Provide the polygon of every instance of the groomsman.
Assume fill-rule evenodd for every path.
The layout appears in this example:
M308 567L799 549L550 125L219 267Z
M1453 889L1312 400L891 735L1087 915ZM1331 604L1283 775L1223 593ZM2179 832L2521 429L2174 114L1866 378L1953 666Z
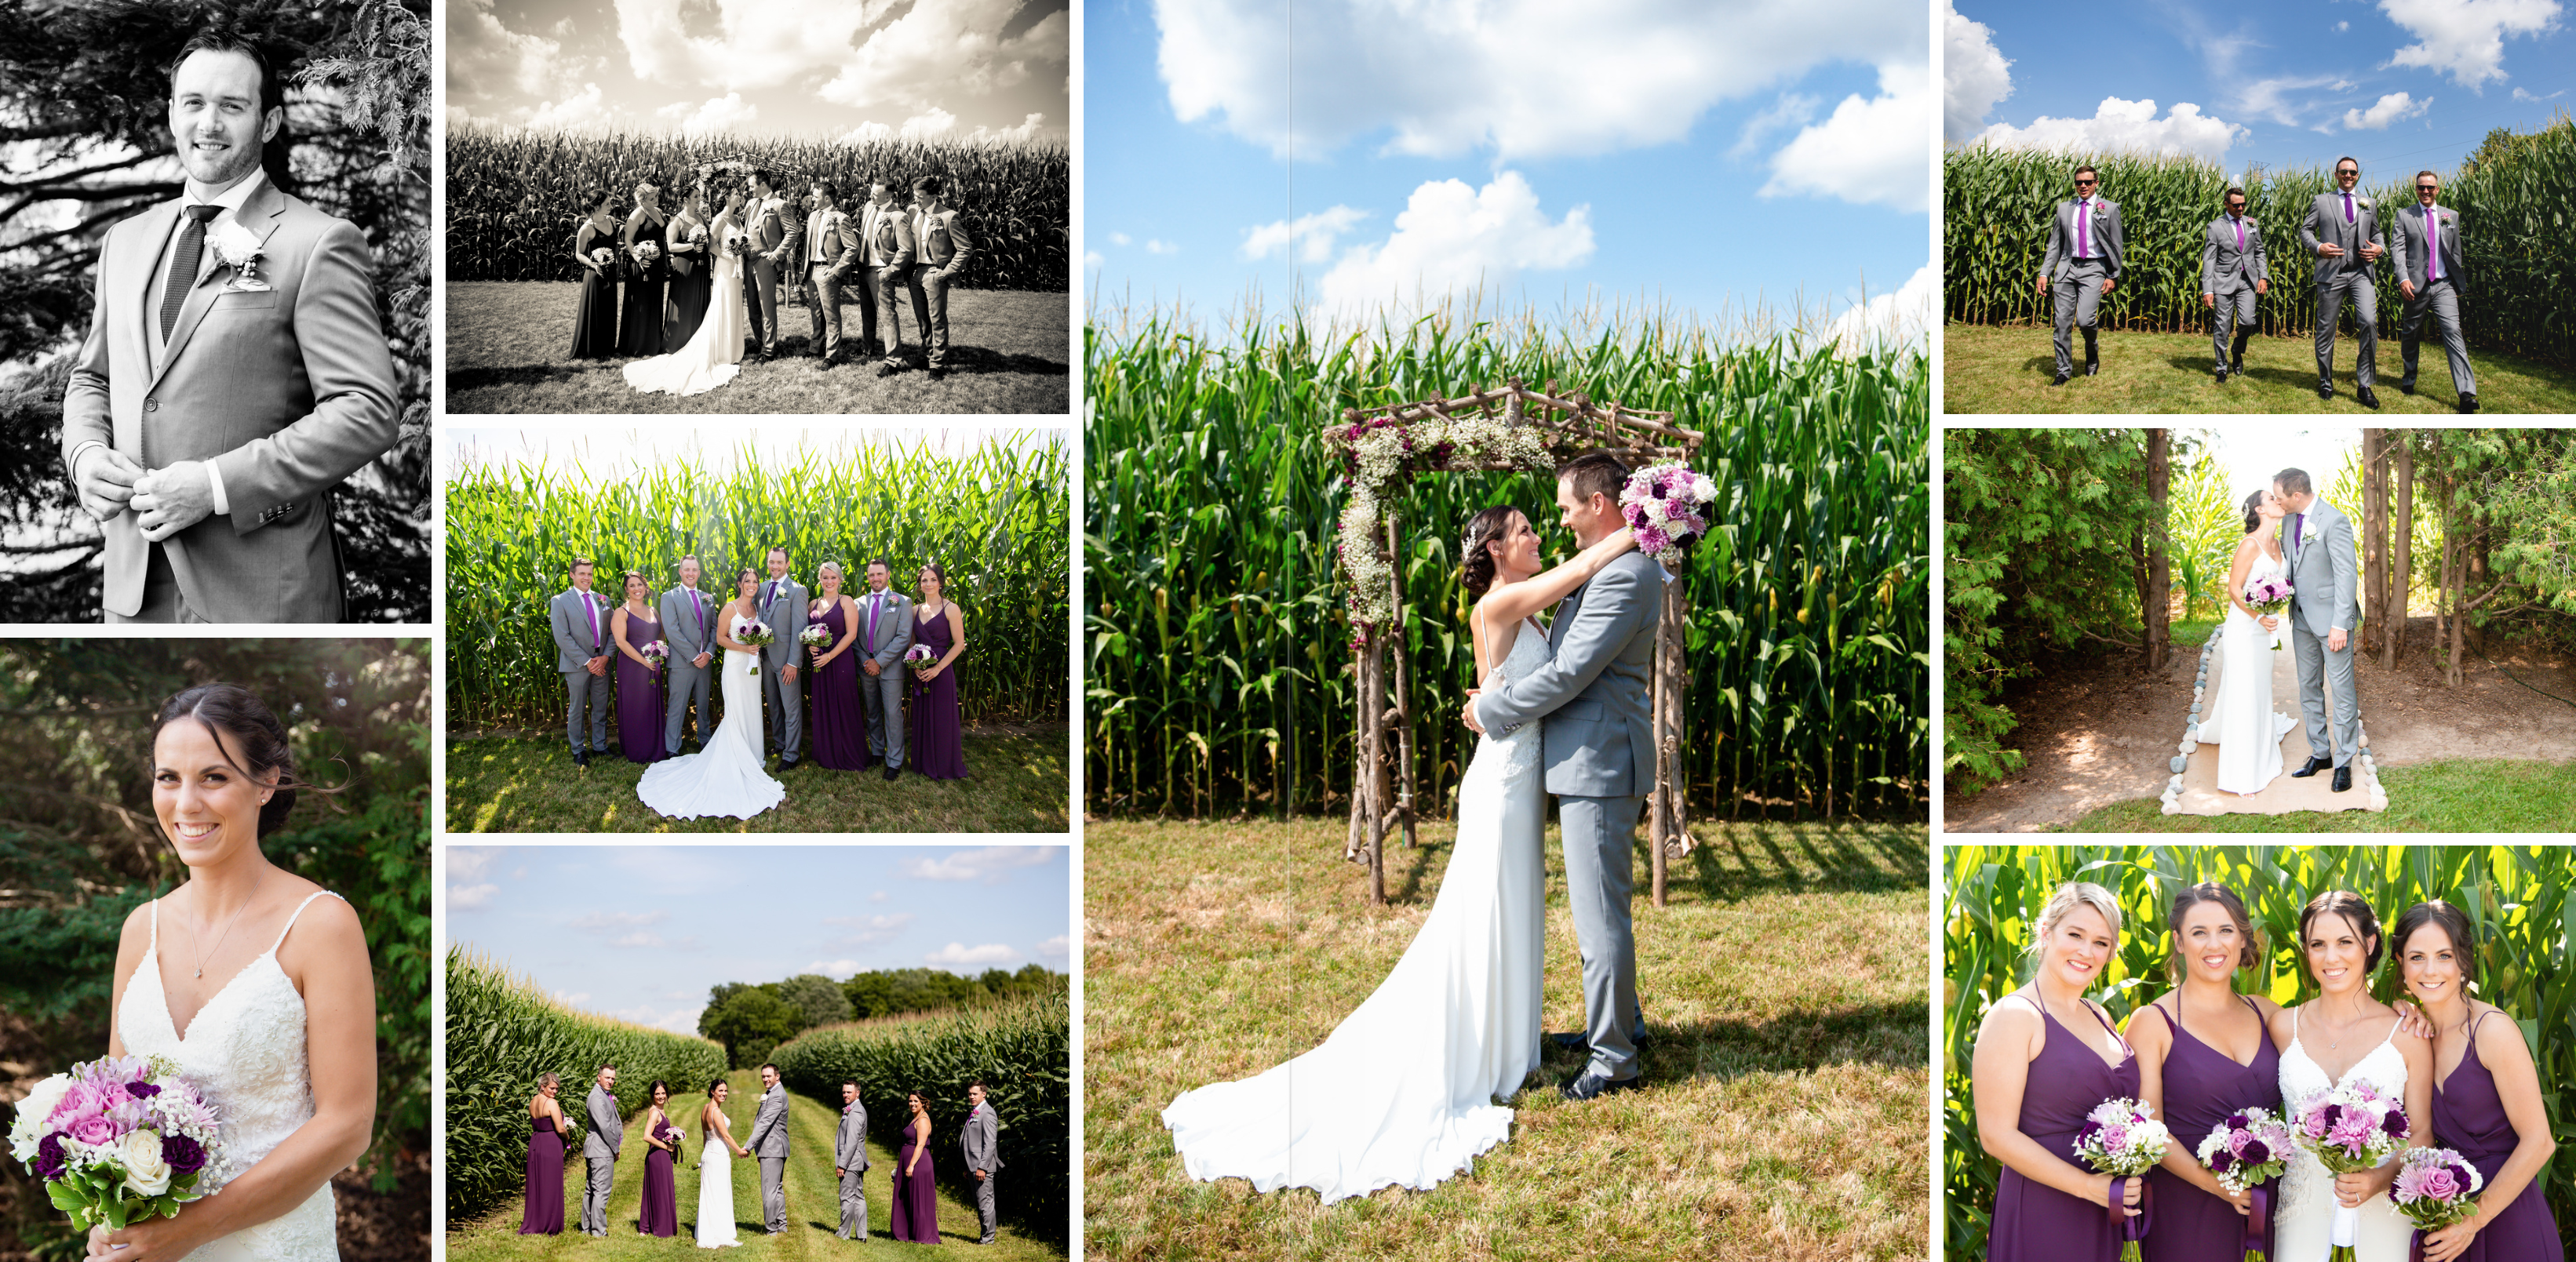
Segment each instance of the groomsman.
M2333 398L2332 368L2339 313L2347 303L2352 307L2357 328L2356 397L2365 407L2375 408L2376 296L2370 268L2385 253L2377 210L2369 198L2355 191L2360 171L2356 158L2339 158L2334 172L2338 191L2317 195L2303 223L2300 241L2319 258L2315 272L2317 389L2320 399Z
M912 183L915 204L914 227L919 263L908 283L926 354L929 379L936 381L945 377L948 342L947 294L951 283L967 266L976 250L958 210L944 206L945 177L935 174L917 177Z
M753 168L748 175L754 200L746 210L745 295L751 332L760 345L757 361L766 363L774 359L778 337L777 292L781 276L796 256L801 232L802 217L782 214L784 201L776 195L766 169Z
M789 1153L787 1093L781 1085L779 1072L775 1064L765 1064L760 1071L764 1091L758 1102L752 1132L745 1146L756 1155L759 1168L765 1230L774 1235L785 1231L787 1223L783 1191L783 1172Z
M860 683L870 753L885 765L884 779L896 780L904 758L903 694L906 671L903 659L912 642L913 605L902 593L889 590L890 563L879 559L868 566L869 595L859 602L864 676Z
M967 1089L972 1108L962 1131L961 1146L966 1165L975 1181L975 1191L982 1231L980 1245L995 1244L996 1221L995 1196L995 1175L1002 1163L997 1152L997 1117L987 1102L984 1085L976 1081Z
M697 589L702 567L694 556L682 558L678 566L679 586L664 591L656 609L670 651L665 748L675 755L680 752L684 725L692 701L696 707L696 726L701 749L716 726L710 706L713 660L718 647L712 634L719 604Z
M899 297L906 292L909 273L918 256L911 216L890 201L876 212L869 228L868 249L877 266L875 282L879 313L877 317L884 355L877 374L880 378L901 371L906 365L900 353Z
M2455 211L2438 207L2439 177L2427 169L2416 176L2417 205L2404 208L2395 214L2393 259L2405 301L2401 339L2404 374L2399 387L2404 394L2414 395L2423 320L2429 312L2443 341L2460 413L2476 411L2475 385L2459 317L2458 298L2465 276L2461 263L2464 247Z
M759 618L773 630L774 642L760 651L768 736L780 755L779 771L793 770L799 763L802 740L802 690L798 685L798 663L806 654L798 639L804 627L809 603L807 590L788 576L788 555L785 547L773 547L768 554L769 580L758 589Z
M2098 172L2088 164L2075 170L2075 198L2057 204L2038 286L2040 292L2054 295L2054 342L2056 370L2052 386L2062 386L2073 376L2072 330L2080 326L2085 346L2085 375L2098 374L2097 322L2099 301L2113 292L2122 269L2124 241L2118 204L2098 196Z
M622 1120L613 1092L618 1070L605 1064L598 1071L594 1088L588 1094L585 1111L590 1133L584 1136L585 1188L580 1222L583 1233L601 1238L606 1235L606 1206L614 1183L614 1168L622 1142Z
M871 1164L866 1150L867 1114L855 1080L845 1080L842 1087L845 1103L836 1132L834 1161L836 1176L839 1180L840 1222L836 1234L840 1239L868 1240L867 1211L863 1175Z
M606 721L611 708L609 657L605 627L610 610L592 589L594 562L577 556L568 569L570 587L550 600L550 620L553 638L558 650L558 671L564 676L568 694L567 733L575 765L585 767L590 753L606 753ZM587 748L582 734L586 716L589 729Z
M858 240L837 204L837 189L831 180L817 180L812 185L808 204L812 208L804 233L805 245L800 249L810 281L806 300L814 330L814 340L825 371L833 366L842 337L843 322L840 308L843 280L856 265Z
M858 355L862 357L881 356L883 352L878 333L878 278L887 260L880 256L875 237L876 218L892 206L890 189L881 179L871 183L858 211L856 229L860 246L857 290L862 326Z
M2212 328L2217 384L2224 386L2231 371L2242 373L2244 348L2256 328L2256 299L2268 291L2268 268L2260 224L2246 216L2247 197L2242 188L2231 187L2224 193L2225 213L2207 227L2201 259L2201 296L2205 308L2213 309Z

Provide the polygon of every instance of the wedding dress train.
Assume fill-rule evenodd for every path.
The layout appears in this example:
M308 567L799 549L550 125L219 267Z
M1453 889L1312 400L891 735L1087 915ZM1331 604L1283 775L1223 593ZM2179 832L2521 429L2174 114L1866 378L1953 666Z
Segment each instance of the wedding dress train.
M2275 1212L2277 1235L2271 1257L2292 1260L2325 1258L2328 1254L2330 1230L2338 1206L2333 1187L2334 1177L2307 1149L2294 1147L2282 1179ZM2297 1039L2295 1011L2292 1047L2280 1057L2280 1089L2285 1108L2294 1115L2306 1101L2350 1080L2367 1079L2387 1095L2403 1100L2406 1090L2407 1066L2403 1055L2392 1041L2397 1022L2392 1020L2389 1036L2347 1070L2341 1079L2330 1079ZM2413 1227L2383 1191L2358 1208L2354 1242L2357 1262L2404 1262L2409 1256Z
M742 259L722 247L729 237L740 235L728 219L719 215L709 235L715 247L711 275L711 293L707 313L689 343L674 352L637 360L622 368L629 387L640 392L666 392L682 396L699 394L727 384L740 370L746 323L741 287Z
M2297 721L2274 710L2273 666L2274 662L2273 635L2231 601L2220 633L2222 661L2219 690L2209 713L2215 716L2215 735L2201 738L2219 745L2216 785L2220 790L2245 795L2261 792L2283 773L2280 739ZM2266 554L2259 554L2246 578L2281 575L2284 563ZM2288 613L2279 614L2286 635Z
M761 667L756 654L727 649L719 662L724 718L699 753L669 759L649 765L638 784L638 797L658 814L674 818L721 816L747 819L782 803L784 786L764 771ZM736 636L747 620L734 619Z

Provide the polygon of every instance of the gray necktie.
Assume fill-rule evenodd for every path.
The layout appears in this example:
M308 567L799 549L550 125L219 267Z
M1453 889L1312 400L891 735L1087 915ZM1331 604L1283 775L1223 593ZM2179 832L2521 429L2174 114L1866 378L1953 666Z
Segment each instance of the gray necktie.
M194 287L202 256L207 224L221 212L221 207L209 203L182 208L189 221L183 229L168 274L160 320L161 337L165 343L171 335L187 293Z

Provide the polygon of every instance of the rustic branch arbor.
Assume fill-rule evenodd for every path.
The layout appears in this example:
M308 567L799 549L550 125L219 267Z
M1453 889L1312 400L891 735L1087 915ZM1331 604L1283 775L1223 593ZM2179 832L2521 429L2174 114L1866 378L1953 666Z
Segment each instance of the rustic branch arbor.
M1558 393L1555 381L1536 391L1516 379L1460 398L1433 398L1372 410L1351 409L1326 426L1325 439L1344 459L1351 497L1341 519L1337 544L1348 587L1358 714L1355 763L1346 856L1368 864L1370 904L1384 904L1384 840L1400 826L1408 847L1416 840L1413 717L1406 654L1396 651L1390 679L1388 640L1402 635L1406 614L1400 521L1384 500L1386 489L1423 472L1544 471L1585 452L1608 451L1633 465L1688 459L1705 436L1671 424L1671 413L1643 411ZM1653 675L1652 724L1655 740L1655 781L1648 808L1653 902L1664 905L1666 865L1689 851L1680 759L1686 585L1668 581L1663 589Z

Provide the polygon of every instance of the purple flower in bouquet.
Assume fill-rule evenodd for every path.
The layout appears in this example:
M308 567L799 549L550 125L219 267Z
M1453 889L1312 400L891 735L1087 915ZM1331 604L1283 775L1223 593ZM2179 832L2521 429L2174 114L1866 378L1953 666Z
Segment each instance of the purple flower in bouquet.
M2072 1150L2074 1155L2098 1172L2121 1178L2140 1177L2160 1162L2171 1136L2165 1124L2153 1118L2150 1107L2137 1100L2121 1098L2104 1101L2089 1112ZM2123 1262L2132 1262L2140 1256L2138 1242L2143 1232L2143 1221L2132 1218L2124 1224Z
M2473 1196L2483 1188L2483 1178L2474 1166L2453 1149L2407 1149L2391 1190L2391 1201L2421 1231L2430 1233L2466 1220L2474 1211Z
M828 648L833 638L830 628L820 623L808 623L799 634L799 643L814 649Z
M2293 1129L2298 1146L2309 1150L2332 1175L2372 1170L2406 1148L2408 1125L2402 1106L2365 1079L2311 1097L2298 1108ZM2330 1225L2328 1262L2351 1262L2359 1212L2337 1205Z
M638 655L643 658L650 667L658 670L666 664L669 658L669 647L665 641L657 639L638 648Z
M1708 525L1700 507L1714 500L1716 487L1710 480L1679 463L1666 463L1642 468L1631 475L1618 498L1622 517L1635 534L1638 550L1654 560L1677 559L1689 542L1705 532Z
M2256 576L2249 580L2243 594L2246 604L2262 615L2276 615L2286 608L2295 590L2285 577L2267 574ZM2271 632L2271 647L2277 651L2283 646L2279 631Z
M11 1153L43 1184L54 1207L69 1214L77 1230L103 1224L115 1229L148 1217L175 1215L179 1205L210 1193L222 1183L222 1153L215 1114L169 1061L159 1058L119 1057L84 1063L43 1080L21 1100L8 1137Z
M774 630L759 619L743 619L736 625L735 640L751 647L756 651L748 673L756 676L761 668L756 650L774 644L776 638Z

